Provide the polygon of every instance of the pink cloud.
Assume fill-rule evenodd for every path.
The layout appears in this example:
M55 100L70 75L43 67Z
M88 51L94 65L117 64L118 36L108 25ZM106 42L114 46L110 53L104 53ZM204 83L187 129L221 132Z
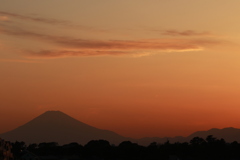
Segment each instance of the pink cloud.
M128 52L118 51L101 51L87 50L83 51L69 50L41 50L43 51L38 51L36 52L32 51L28 51L28 57L31 58L60 58L64 57L81 56L99 56L110 55L114 56L128 54Z
M69 37L65 37L49 35L43 34L27 31L21 29L1 27L0 29L0 33L17 37L22 37L52 44L56 48L64 48L60 50L53 49L49 50L42 50L33 52L33 51L29 52L31 56L42 57L55 57L78 56L87 56L110 55L125 55L129 54L131 55L135 54L136 55L139 53L153 51L157 52L166 51L166 52L171 51L179 52L184 51L202 50L203 48L221 43L220 41L207 39L178 39L174 38L164 39L154 39L132 40L90 40L80 39Z
M221 44L222 42L218 40L202 37L197 39L181 38L166 38L152 39L130 40L103 40L85 39L62 36L56 36L48 34L44 34L23 29L21 27L17 27L11 23L0 23L0 34L16 37L21 37L23 40L28 39L43 42L53 46L48 49L41 49L33 51L27 51L27 56L33 58L33 57L38 58L40 57L45 58L55 58L59 57L80 56L95 56L110 55L114 56L125 55L132 55L136 56L147 55L150 53L166 52L175 51L173 52L194 51L198 51L210 46ZM0 15L13 17L18 19L36 21L51 24L65 24L65 22L52 19L36 18L10 13L0 11ZM172 30L164 31L164 34L171 35L179 35L188 36L199 35L203 36L209 34L206 32L198 33L191 30L180 32Z
M55 58L60 57L83 56L106 56L104 55L119 56L123 55L140 56L149 55L150 53L167 52L175 52L198 51L208 46L216 45L221 43L217 41L203 40L194 40L172 39L161 39L151 40L145 39L147 40L131 41L104 41L88 40L68 39L64 39L66 40L55 41L62 49L43 50L39 51L29 51L28 56L32 58Z

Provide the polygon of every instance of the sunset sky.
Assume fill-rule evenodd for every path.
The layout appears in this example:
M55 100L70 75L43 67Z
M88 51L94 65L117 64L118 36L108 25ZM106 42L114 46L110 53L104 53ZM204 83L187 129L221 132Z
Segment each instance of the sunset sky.
M110 130L127 137L139 138L146 137L187 136L193 132L215 128L233 127L240 128L240 17L240 0L81 0L43 0L39 1L25 0L10 1L6 0L0 0L0 133L11 130L27 122L48 110L59 110L85 123L98 128Z

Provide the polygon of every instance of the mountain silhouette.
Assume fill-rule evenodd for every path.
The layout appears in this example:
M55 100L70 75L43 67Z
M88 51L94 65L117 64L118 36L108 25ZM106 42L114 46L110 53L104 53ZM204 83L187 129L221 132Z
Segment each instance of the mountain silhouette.
M28 144L32 143L51 142L57 142L60 144L67 144L73 142L77 142L83 145L87 143L91 140L96 140L103 139L108 141L113 144L117 144L125 140L128 140L128 138L119 135L111 131L99 129L86 124L79 121L69 116L62 112L58 111L48 111L35 118L29 122L11 131L1 134L0 133L0 137L6 140L14 142L15 141L23 141Z
M158 137L149 137L138 139L129 138L118 135L118 134L108 130L104 130L96 128L81 122L73 118L62 112L58 111L48 111L37 117L25 124L11 131L4 133L0 134L0 137L6 140L14 142L17 141L23 141L27 144L35 143L50 142L56 142L60 144L60 145L69 143L74 142L84 145L92 140L99 140L101 139L109 141L112 144L118 144L124 141L131 141L140 145L146 146L153 142L162 143L169 141L170 143L181 142L189 142L192 138L196 137L200 137L205 139L208 135L212 135L218 139L223 138L227 142L231 142L236 141L240 142L240 129L234 128L229 127L229 128L218 129L214 128L207 131L198 131L186 137L179 136L177 137L166 137L162 138Z

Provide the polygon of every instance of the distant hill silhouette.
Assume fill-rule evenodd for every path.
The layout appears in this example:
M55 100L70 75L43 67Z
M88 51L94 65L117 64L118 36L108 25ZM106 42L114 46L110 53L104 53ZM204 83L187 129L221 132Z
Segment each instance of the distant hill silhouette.
M140 139L139 138L138 143L144 145L148 145L150 141L151 142L164 143L167 141L171 142L169 143L182 142L188 142L195 137L200 137L204 139L209 135L213 135L215 137L219 139L223 138L226 142L231 142L235 141L240 142L240 129L230 127L228 128L218 129L214 128L207 131L199 131L195 132L192 134L186 137L179 136L177 137L169 137L161 138L157 137L149 138L150 137Z
M111 131L99 129L83 123L69 116L62 112L58 111L47 111L29 122L13 130L2 134L0 134L0 137L6 140L13 141L23 141L28 144L30 143L53 142L57 142L60 144L65 144L73 142L77 142L84 145L91 140L97 140L101 139L108 140L110 143L117 144L125 140L130 140Z
M240 142L240 129L235 128L231 127L227 128L220 129L214 128L207 131L199 131L194 133L187 137L189 140L193 138L194 137L198 136L199 137L205 138L209 135L213 135L215 137L219 139L222 138L227 142L231 142L236 141Z
M164 143L168 141L172 143L177 142L189 142L192 138L196 137L200 137L205 139L208 135L212 135L218 139L222 138L226 140L226 142L231 142L236 141L240 142L240 129L232 128L215 129L211 129L207 131L199 131L192 134L187 137L180 137L182 136L174 137L167 137L163 138L155 137L152 138L150 137L138 139L127 138L119 135L111 131L99 129L86 124L79 121L69 116L62 112L58 111L48 111L35 118L29 122L11 131L4 133L0 134L0 137L6 140L14 142L15 141L23 141L28 144L32 143L51 142L56 142L60 144L67 144L72 142L76 142L83 145L87 143L92 140L97 140L101 139L109 141L112 144L118 144L124 141L130 141L146 146L150 144L151 142Z

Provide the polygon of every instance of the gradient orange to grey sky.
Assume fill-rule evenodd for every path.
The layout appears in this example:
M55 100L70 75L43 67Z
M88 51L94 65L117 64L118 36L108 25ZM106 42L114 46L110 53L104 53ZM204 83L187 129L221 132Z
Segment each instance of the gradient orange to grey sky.
M12 1L0 0L0 133L13 129L27 122L48 110L59 110L83 122L98 128L110 130L127 137L139 138L145 137L186 136L195 131L217 128L232 127L240 128L240 37L239 0L131 0L127 1L113 0L44 0L38 1L24 0Z

